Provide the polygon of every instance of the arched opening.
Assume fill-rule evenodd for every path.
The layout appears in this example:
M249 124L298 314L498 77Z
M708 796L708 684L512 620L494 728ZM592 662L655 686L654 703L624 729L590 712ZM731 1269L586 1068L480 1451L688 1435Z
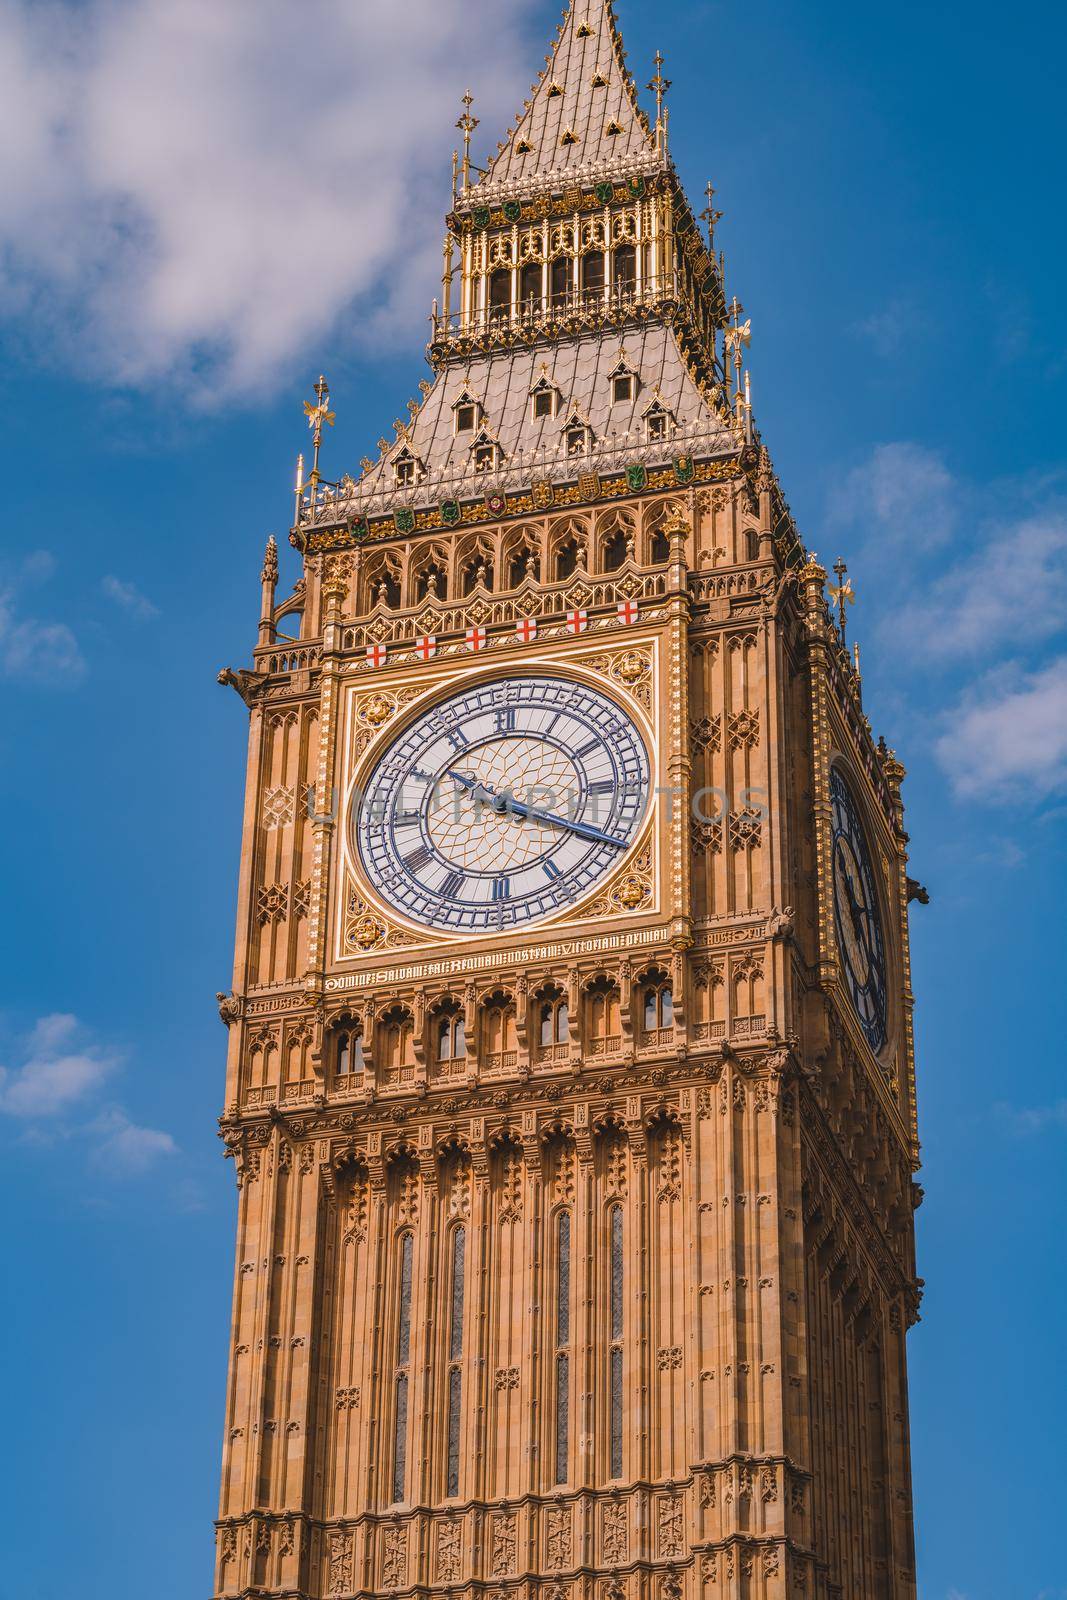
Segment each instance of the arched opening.
M512 275L510 269L498 269L490 276L490 319L494 321L505 320L511 316L511 291Z
M636 287L636 248L632 245L623 245L616 247L613 257L613 288L620 294L632 294Z
M554 306L562 306L569 297L572 287L572 270L570 257L557 257L551 264L550 278L551 282L551 298Z
M602 296L605 284L605 257L603 251L590 251L581 260L581 287L584 294L591 296Z
M541 309L542 297L542 269L539 263L528 263L522 268L520 286L520 309L524 316L535 316Z

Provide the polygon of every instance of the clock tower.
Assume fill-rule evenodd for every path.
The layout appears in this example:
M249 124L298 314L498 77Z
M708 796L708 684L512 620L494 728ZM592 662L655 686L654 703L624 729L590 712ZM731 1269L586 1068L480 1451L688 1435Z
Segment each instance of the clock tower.
M249 706L249 752L233 991L219 1000L230 1038L222 1133L239 1185L238 1231L215 1594L311 1600L387 1595L446 1600L908 1600L915 1592L904 1342L919 1305L912 1239L917 1163L901 764L866 722L858 669L827 597L827 572L802 545L753 414L745 361L750 329L713 249L714 207L695 218L671 162L661 61L653 78L654 116L640 109L608 0L573 0L541 77L484 173L471 163L472 102L466 101L425 383L357 476L325 477L319 451L333 415L324 379L306 408L315 455L297 485L291 540L304 564L295 592L279 599L277 549L268 542L253 666L221 674Z

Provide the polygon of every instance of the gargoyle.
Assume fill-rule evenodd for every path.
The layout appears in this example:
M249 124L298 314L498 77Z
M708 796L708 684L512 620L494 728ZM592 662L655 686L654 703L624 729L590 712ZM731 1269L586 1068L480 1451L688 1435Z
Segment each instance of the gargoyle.
M930 902L930 896L928 890L915 879L907 877L907 899L909 904L914 901L927 906Z
M218 675L218 681L220 685L232 687L250 709L264 688L268 674L242 669L235 671L226 667Z
M228 1027L240 1018L240 1001L234 993L217 992L216 997L221 1021Z

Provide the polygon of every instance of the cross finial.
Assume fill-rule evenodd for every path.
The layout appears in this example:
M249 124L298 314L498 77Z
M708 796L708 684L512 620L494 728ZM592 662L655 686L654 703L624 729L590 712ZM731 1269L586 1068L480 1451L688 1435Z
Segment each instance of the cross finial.
M708 245L709 251L714 251L714 232L717 222L722 219L724 213L714 207L714 196L716 192L713 184L709 181L706 186L705 192L707 200L707 206L701 214L701 219L706 221L708 230Z
M842 645L846 644L846 606L855 603L856 595L850 580L846 576L848 568L844 561L839 557L832 569L838 580L837 584L829 587L829 595L838 608L838 622Z
M462 99L464 110L455 126L463 133L464 143L463 172L463 186L465 190L469 188L471 167L470 154L471 135L479 125L479 120L471 114L474 98L468 87Z

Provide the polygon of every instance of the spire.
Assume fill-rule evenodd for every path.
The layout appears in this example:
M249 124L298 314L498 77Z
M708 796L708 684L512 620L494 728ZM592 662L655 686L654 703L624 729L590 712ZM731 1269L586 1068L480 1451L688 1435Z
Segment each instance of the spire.
M573 0L565 14L546 67L498 154L489 162L486 182L522 180L555 169L564 170L654 154L657 145L645 115L638 104L632 79L625 65L625 54L610 0Z

